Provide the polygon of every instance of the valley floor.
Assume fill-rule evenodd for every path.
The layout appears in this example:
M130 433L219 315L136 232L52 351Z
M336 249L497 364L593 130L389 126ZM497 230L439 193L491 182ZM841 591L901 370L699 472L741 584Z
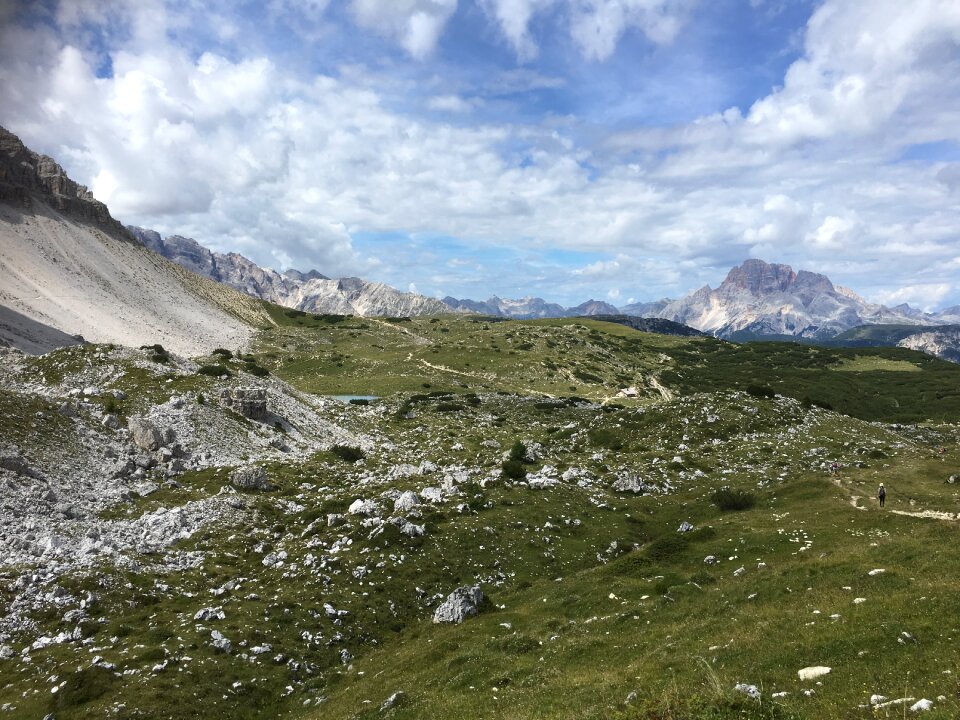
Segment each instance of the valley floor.
M297 318L261 336L255 355L157 361L156 351L83 346L32 359L9 353L0 380L0 466L5 564L0 571L0 716L75 718L454 718L835 718L960 716L959 522L960 427L946 422L900 424L850 417L785 394L716 386L693 389L669 378L694 372L676 360L712 347L710 339L676 339L572 322L498 324L485 330L464 319L400 324ZM431 622L438 605L456 588L477 585L486 596L477 616L452 625ZM265 390L270 414L252 418L220 399L254 385ZM235 468L263 467L272 489L237 487ZM160 447L147 451L131 430L141 418L158 428ZM367 404L347 404L320 394L379 395ZM885 509L874 500L880 481L889 489ZM615 397L626 386L638 387L638 398ZM800 670L829 667L815 678Z

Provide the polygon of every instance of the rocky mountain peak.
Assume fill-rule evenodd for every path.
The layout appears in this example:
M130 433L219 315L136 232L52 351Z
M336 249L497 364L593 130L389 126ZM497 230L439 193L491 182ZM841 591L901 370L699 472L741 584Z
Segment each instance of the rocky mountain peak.
M0 201L32 210L34 200L39 200L72 219L95 225L117 237L131 239L124 226L112 217L106 205L96 200L88 188L70 179L62 167L50 157L36 153L27 148L17 136L0 126Z
M759 259L748 259L739 266L732 268L718 290L727 291L738 289L748 290L753 295L761 296L779 292L785 292L795 280L797 275L790 266L782 264L771 264Z

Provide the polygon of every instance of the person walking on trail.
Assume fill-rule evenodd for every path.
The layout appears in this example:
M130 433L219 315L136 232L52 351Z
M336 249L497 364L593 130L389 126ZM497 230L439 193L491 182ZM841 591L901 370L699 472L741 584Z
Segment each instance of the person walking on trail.
M886 491L882 482L879 487L878 494L879 503L880 507L884 507L885 503Z

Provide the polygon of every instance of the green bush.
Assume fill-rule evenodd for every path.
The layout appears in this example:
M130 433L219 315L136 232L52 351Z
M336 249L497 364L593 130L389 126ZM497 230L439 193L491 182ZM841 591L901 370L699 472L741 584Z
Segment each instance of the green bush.
M197 393L196 400L199 405L203 405L206 403L206 399L204 394L202 393Z
M203 375L212 377L231 376L232 372L224 366L220 365L203 365L198 368L197 373Z
M442 402L437 404L436 409L439 412L456 412L464 410L465 406L462 404L454 402Z
M360 406L367 406L370 404L368 399L362 398L351 398L348 404Z
M67 676L65 684L52 699L52 710L65 710L83 705L99 698L108 692L117 683L117 679L111 671L98 666L91 666L72 673Z
M624 446L623 440L619 434L609 429L601 428L596 428L588 431L588 436L591 443L595 446L613 450L621 450Z
M651 560L658 563L666 563L674 561L686 550L689 545L689 541L684 535L678 534L669 534L656 539L646 548L645 554Z
M248 373L258 377L265 377L269 375L269 371L261 366L254 363L249 363L249 362L245 365L244 370Z
M223 360L228 360L232 358L233 354L230 350L222 348L217 348L212 351L211 355L217 355L222 356Z
M331 448L331 452L338 457L343 460L350 463L354 463L364 458L365 454L362 449L352 446L340 445L336 445Z
M504 476L511 479L519 480L526 477L527 472L522 462L517 460L509 459L502 462L502 471Z
M711 501L722 511L737 511L750 509L756 505L756 497L752 492L737 490L733 490L729 488L722 488L711 494Z
M513 443L509 452L509 460L522 463L527 453L527 447L522 441L518 440Z
M776 393L772 388L763 385L751 384L746 388L746 392L752 396L758 398L773 398Z

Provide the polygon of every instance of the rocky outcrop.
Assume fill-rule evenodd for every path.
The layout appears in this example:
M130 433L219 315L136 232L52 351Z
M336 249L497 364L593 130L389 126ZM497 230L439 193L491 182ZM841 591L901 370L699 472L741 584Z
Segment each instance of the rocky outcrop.
M269 414L267 399L267 391L263 388L250 388L234 387L222 389L220 397L220 404L250 419L261 421L265 420Z
M478 615L480 606L484 600L484 595L478 586L464 586L454 590L436 610L433 617L433 623L462 623L467 617Z
M92 224L119 238L130 239L130 235L119 221L112 217L106 205L96 200L86 186L81 185L69 178L61 166L48 156L36 153L26 148L18 137L0 126L0 201L32 210L37 199L73 219Z
M272 489L272 485L266 472L261 466L251 465L235 469L230 475L230 479L232 484L239 489L263 491Z
M954 325L935 329L926 329L899 341L898 346L923 352L953 362L960 363L960 326Z

